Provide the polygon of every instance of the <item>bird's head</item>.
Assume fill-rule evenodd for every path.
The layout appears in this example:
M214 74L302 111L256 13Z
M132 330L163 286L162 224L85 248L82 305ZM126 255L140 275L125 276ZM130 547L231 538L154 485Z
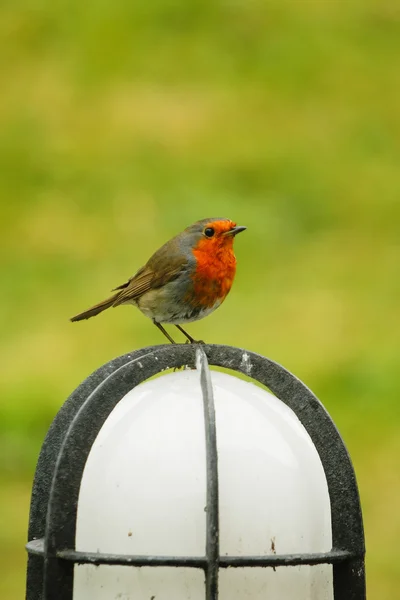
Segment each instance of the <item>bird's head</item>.
M237 226L235 222L225 218L212 218L199 221L187 228L185 232L190 240L193 250L200 252L205 252L209 254L218 253L225 250L229 251L232 249L235 236L247 228L243 226Z

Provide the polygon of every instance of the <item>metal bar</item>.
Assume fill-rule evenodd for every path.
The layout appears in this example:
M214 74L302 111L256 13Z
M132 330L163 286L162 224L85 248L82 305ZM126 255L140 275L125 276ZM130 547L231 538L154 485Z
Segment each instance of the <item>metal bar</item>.
M221 568L261 567L293 566L306 565L333 564L342 563L352 558L352 554L347 551L333 551L325 553L291 554L283 555L259 556L225 556L220 558L219 564Z
M57 553L57 558L79 564L132 566L141 567L181 567L206 569L208 565L208 559L204 557L148 556L137 556L79 552L71 550L65 550ZM334 551L326 553L318 553L259 556L228 556L220 557L218 562L219 568L268 567L309 565L330 564L340 564L353 558L348 551Z
M135 566L139 567L148 566L168 566L206 569L208 562L207 557L165 556L155 556L125 555L85 552L65 549L56 553L57 558L78 564ZM219 558L219 568L266 567L291 566L328 564L340 565L349 564L363 557L356 557L348 551L334 550L324 553L291 554L260 556L224 556ZM43 554L43 540L38 544L28 543L27 548L28 552L39 554Z
M206 557L166 556L157 556L121 555L97 553L88 553L70 550L64 550L57 553L57 557L64 560L71 561L78 564L102 565L112 565L145 567L182 567L206 569L207 565L207 561Z
M206 546L207 567L205 572L206 574L206 600L218 600L218 580L219 558L219 502L218 479L218 463L216 429L215 409L211 377L211 373L209 367L206 355L203 349L199 347L196 352L196 364L197 368L200 372L200 380L203 398L206 445L207 479Z
M320 457L327 481L331 505L332 543L333 547L346 549L361 560L351 568L338 567L333 569L334 588L334 600L366 600L364 560L365 548L362 516L357 484L353 467L348 452L340 435L325 408L311 391L298 379L283 367L269 359L248 351L226 346L212 345L203 348L211 365L219 366L240 372L263 384L273 392L277 397L291 408L307 431ZM355 589L351 597L346 590Z
M47 512L50 501L50 491L57 460L66 434L72 420L91 393L97 388L99 384L120 367L134 359L138 359L153 351L158 350L161 346L155 346L135 351L112 360L95 371L74 391L60 409L49 429L42 447L36 469L32 492L28 536L28 540L36 540L45 536ZM44 564L44 556L37 553L29 552L28 557L26 600L43 600ZM72 599L72 586L70 595Z
M71 415L55 462L47 508L44 549L45 549L42 600L73 600L73 564L57 558L57 551L61 548L73 548L75 544L75 535L78 501L81 482L86 461L92 445L104 423L115 406L130 390L143 381L165 369L179 367L185 364L194 364L195 348L183 345L170 346L166 345L133 354L134 359L124 363L110 374L106 372L104 379L97 380L98 384ZM35 597L28 596L28 600L39 600Z
M40 539L32 540L25 545L25 547L27 551L29 556L44 556L44 539L42 538Z
M117 359L103 366L85 381L72 395L52 425L41 453L36 474L32 498L28 549L29 559L27 600L42 600L55 597L59 600L69 600L72 596L72 570L74 562L86 562L87 553L63 555L60 548L74 548L76 509L84 465L92 443L108 415L125 393L155 373L165 369L194 363L196 345L177 345L145 349ZM346 449L334 425L322 406L306 386L281 366L254 353L226 346L204 346L200 349L208 356L209 363L241 372L265 385L294 411L310 435L320 456L328 483L332 510L333 546L344 550L318 554L298 555L277 555L266 557L218 557L214 568L254 566L270 566L332 563L335 600L361 600L365 599L364 542L361 513L356 481ZM192 557L188 560L199 560L206 574L210 563L208 557ZM96 555L96 559L100 559L108 555ZM46 565L43 573L43 556ZM46 543L39 540L46 537ZM176 557L166 557L170 561Z
M366 596L365 579L365 569L363 556L359 556L359 557L333 566L334 600L341 600L344 598L347 600L365 600ZM351 582L351 586L349 586L349 582Z

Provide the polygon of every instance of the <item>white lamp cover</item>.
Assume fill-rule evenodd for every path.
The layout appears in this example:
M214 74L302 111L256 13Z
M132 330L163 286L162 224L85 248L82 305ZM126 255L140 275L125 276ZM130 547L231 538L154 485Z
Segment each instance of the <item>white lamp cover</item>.
M107 419L93 445L85 467L79 497L75 548L80 551L135 555L204 556L206 540L206 462L203 402L198 371L186 370L164 375L137 386L122 399ZM291 409L266 390L228 374L212 371L216 416L219 479L220 555L250 556L259 555L328 552L332 546L330 502L325 475L317 452L307 432ZM204 571L192 568L104 566L75 565L73 600L205 600ZM219 569L219 600L333 600L332 566L327 565L263 568L256 567Z

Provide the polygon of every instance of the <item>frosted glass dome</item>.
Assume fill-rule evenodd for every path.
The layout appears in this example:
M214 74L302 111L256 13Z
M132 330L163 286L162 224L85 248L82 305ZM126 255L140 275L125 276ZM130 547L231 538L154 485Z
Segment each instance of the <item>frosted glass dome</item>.
M137 386L120 401L106 421L93 445L84 470L79 497L75 549L82 551L135 555L204 557L206 540L206 463L203 403L198 370L187 370L166 374ZM325 475L317 452L307 432L291 409L266 390L232 375L212 371L216 418L219 480L220 556L243 556L327 552L332 548L330 503ZM205 600L203 570L171 567L141 567L76 565L74 579L74 600ZM328 565L294 567L219 569L219 600L333 600L332 567Z

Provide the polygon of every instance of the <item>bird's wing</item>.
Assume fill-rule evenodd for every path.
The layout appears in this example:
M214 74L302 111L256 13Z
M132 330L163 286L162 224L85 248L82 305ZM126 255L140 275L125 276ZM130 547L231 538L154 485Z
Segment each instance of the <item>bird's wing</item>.
M146 267L145 265L144 267L142 267L131 277L130 277L128 281L112 289L112 291L115 291L122 290L128 287L131 282L137 277L139 276L145 271Z
M138 298L151 289L156 289L177 278L181 273L185 271L189 263L181 255L175 256L161 254L157 257L157 252L148 262L145 266L140 269L129 281L114 289L122 291L116 297L113 306L117 306Z

